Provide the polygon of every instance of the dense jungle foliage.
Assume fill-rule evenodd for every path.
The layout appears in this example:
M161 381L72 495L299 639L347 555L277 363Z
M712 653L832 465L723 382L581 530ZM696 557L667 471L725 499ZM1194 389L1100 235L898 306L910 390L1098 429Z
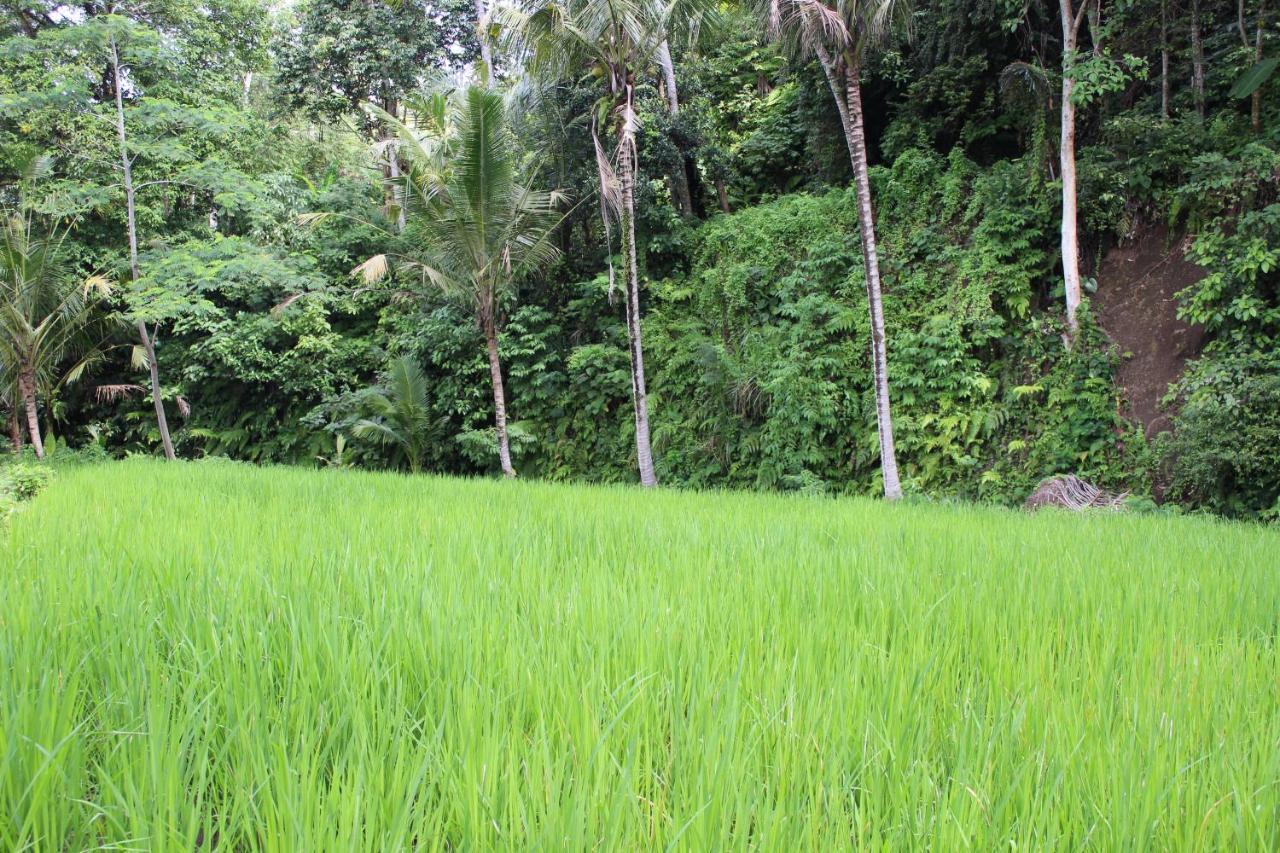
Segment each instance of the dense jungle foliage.
M630 482L637 478L637 420L630 354L629 247L634 249L655 476L661 484L872 494L883 489L870 309L852 147L825 71L860 75L897 460L906 493L1017 503L1046 475L1071 472L1111 489L1245 518L1280 518L1280 118L1276 15L1262 0L1091 0L1078 7L1079 45L1070 48L1058 4L1004 0L720 5L638 4L623 11L651 27L623 54L564 49L538 22L590 12L591 2L476 5L455 0L305 0L278 8L261 0L85 2L6 0L0 62L0 181L6 210L3 409L11 446L43 444L117 456L163 452L148 370L153 367L177 454L305 465L389 467L480 475L500 472L499 427L521 477ZM1205 340L1165 398L1164 431L1130 421L1117 371L1127 354L1107 337L1088 305L1100 268L1107 251L1159 234L1205 271L1177 295L1179 316L1204 328ZM468 134L489 108L486 91L502 100L503 133L486 143L509 154L509 172L547 195L550 231L483 255L492 279L436 276L466 241L439 236L469 202L459 183L477 156ZM1068 105L1074 110L1082 305L1074 334L1064 313L1062 125ZM828 63L821 8L853 30L875 18L875 37ZM610 200L625 178L634 165L634 221ZM495 428L494 369L500 352L506 423ZM26 304L35 280L62 294L51 308ZM512 245L545 248L527 263L510 263ZM137 259L130 261L129 196L136 204Z

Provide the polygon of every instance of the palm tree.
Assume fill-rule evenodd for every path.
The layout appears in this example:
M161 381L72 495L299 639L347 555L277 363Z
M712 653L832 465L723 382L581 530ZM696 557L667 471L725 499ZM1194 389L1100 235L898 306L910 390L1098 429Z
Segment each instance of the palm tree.
M352 432L356 437L369 439L397 447L405 457L412 473L420 472L426 452L437 434L439 423L431 418L428 403L427 380L417 363L405 356L392 362L385 387L372 392L363 400L369 416L361 419L352 425ZM341 444L337 453L341 457Z
M626 274L625 299L635 423L637 461L642 485L649 488L657 484L651 445L641 326L638 265L635 236L635 183L638 165L636 137L639 122L635 107L635 78L660 56L673 28L696 19L703 10L698 0L531 0L522 8L507 7L499 11L498 20L513 36L534 72L557 79L587 69L604 83L604 93L596 104L592 124L606 237L612 255L610 221L616 221L621 230L621 250ZM600 126L612 129L616 141L611 155L600 141ZM611 288L615 277L611 263L609 271Z
M883 41L897 28L905 28L909 19L905 0L768 0L764 10L769 36L780 40L796 54L815 57L823 69L839 113L851 159L857 202L864 271L872 331L871 351L883 485L885 498L894 501L902 496L896 457L890 402L879 262L869 175L860 80L866 49Z
M38 458L45 457L38 414L41 391L76 379L100 352L110 318L99 310L101 300L111 293L110 284L101 276L78 277L63 246L71 225L54 223L42 230L28 208L6 212L0 225L0 362L5 384L15 383L17 392L15 408L20 405L31 443ZM71 358L79 359L67 372L58 375L57 370Z
M555 213L561 199L558 193L532 190L519 176L516 145L509 128L502 94L473 83L447 97L439 95L420 105L415 126L382 112L381 117L397 130L408 167L404 173L406 222L401 241L405 251L374 256L356 269L368 283L381 280L396 262L471 312L485 340L493 393L495 426L500 464L504 476L515 477L508 438L506 401L498 344L504 305L510 299L513 282L527 271L542 268L555 259L557 251L547 238L557 222Z

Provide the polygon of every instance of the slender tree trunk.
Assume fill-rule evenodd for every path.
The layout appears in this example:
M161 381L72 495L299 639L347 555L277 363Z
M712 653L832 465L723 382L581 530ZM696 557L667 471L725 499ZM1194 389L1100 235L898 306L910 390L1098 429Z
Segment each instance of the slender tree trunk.
M386 152L387 162L386 171L389 187L387 198L388 203L396 209L397 232L402 233L406 227L407 221L404 193L401 183L402 173L399 162L398 153L394 145L389 144L390 140L386 138L387 146Z
M19 391L23 402L29 438L38 459L44 459L45 453L38 420L37 401L37 384L34 372L25 369L19 376Z
M161 395L161 386L155 346L155 336L149 332L144 321L138 319L136 327L147 358L150 384L157 421L166 458L170 460L175 459L175 454L168 426L166 414Z
M1258 11L1256 33L1254 48L1254 60L1255 64L1262 60L1265 10L1266 6L1265 2L1260 2ZM1259 86L1252 94L1251 107L1251 127L1255 134L1260 134L1262 130L1261 121L1261 107L1263 86Z
M22 434L17 408L16 401L9 413L8 420L8 426L11 445L11 453L15 455L20 455L23 447Z
M119 52L113 35L110 42L114 82L116 113L116 125L126 199L127 224L131 277L135 282L140 276L137 241L135 190L132 178L132 161L128 154L126 128L121 89L122 85ZM176 459L163 402L153 336L148 334L145 322L139 319L136 324L140 339L148 358L151 388L158 426L166 458L170 460Z
M486 28L486 11L484 0L474 0L475 10L477 18L477 34L482 61L486 68L486 79L491 83L495 72L493 65L492 53Z
M1075 83L1072 74L1081 15L1088 3L1073 15L1070 0L1060 0L1060 6L1063 37L1063 67L1061 101L1060 170L1062 186L1061 247L1064 280L1068 345L1073 344L1078 332L1078 311L1081 300L1077 215L1077 193L1075 143L1075 106L1072 100Z
M1168 26L1168 0L1161 0L1161 15L1160 30L1161 52L1161 118L1167 120L1170 116L1170 81L1169 77L1170 53Z
M840 81L837 67L835 61L822 43L818 42L816 46L816 52L825 75L840 117L842 128L848 140L850 133L850 127L845 88Z
M1238 30L1245 50L1252 50L1254 63L1261 61L1262 53L1265 12L1265 0L1260 0L1257 16L1256 41L1251 45L1246 21L1246 7L1245 0L1238 0ZM1262 87L1258 86L1254 91L1251 97L1251 127L1255 134L1261 133L1261 107Z
M1200 118L1204 119L1206 110L1204 85L1205 76L1204 65L1204 50L1199 17L1200 13L1200 0L1191 0L1190 23L1190 32L1192 67L1192 89L1197 112Z
M504 387L499 356L496 326L492 320L483 322L490 370L495 411L495 424L501 468L504 476L512 479L517 476L511 460L507 427L507 418Z
M645 487L657 486L651 447L649 418L641 333L637 254L635 240L634 180L635 152L633 143L624 142L620 149L619 166L621 190L621 220L624 262L626 266L626 319L629 343L632 386L635 419L637 460L641 483Z
M860 66L849 57L846 61L846 107L841 116L847 117L846 137L850 153L857 199L865 279L871 323L871 352L884 492L886 500L898 500L902 495L896 456L887 367L887 354L875 220L869 180L863 110L860 89Z
M679 100L673 60L670 51L668 41L664 39L658 47L656 57L661 71L669 115L675 120L679 114ZM672 172L669 179L678 211L683 216L692 215L694 211L683 154L680 163Z

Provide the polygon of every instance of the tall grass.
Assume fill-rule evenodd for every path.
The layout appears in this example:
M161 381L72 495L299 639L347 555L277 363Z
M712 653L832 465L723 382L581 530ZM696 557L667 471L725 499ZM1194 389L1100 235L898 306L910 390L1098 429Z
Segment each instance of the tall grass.
M0 536L0 849L67 850L107 845L137 849L765 849L1256 849L1280 848L1280 536L1263 529L1165 517L1090 517L745 495L710 495L191 464L127 463L68 471Z

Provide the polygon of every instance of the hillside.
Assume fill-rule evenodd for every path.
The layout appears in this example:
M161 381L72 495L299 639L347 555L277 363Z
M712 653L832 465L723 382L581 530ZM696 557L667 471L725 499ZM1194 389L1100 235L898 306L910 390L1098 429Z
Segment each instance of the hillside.
M50 489L14 516L0 543L0 847L68 850L130 844L155 849L491 849L932 848L1273 849L1280 844L1276 614L1280 612L1280 534L1263 528L1164 516L1025 514L952 505L483 481L208 463L132 462L62 469Z

